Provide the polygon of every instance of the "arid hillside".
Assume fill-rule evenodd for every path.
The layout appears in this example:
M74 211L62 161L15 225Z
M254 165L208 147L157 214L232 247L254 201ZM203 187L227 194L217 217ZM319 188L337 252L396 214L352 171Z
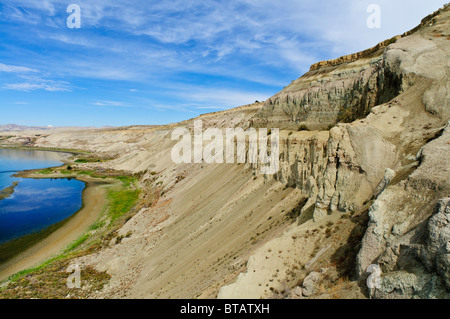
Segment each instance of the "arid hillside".
M159 196L157 204L140 206L138 212L117 232L122 240L113 240L101 250L77 258L74 262L106 272L112 277L103 289L89 296L95 298L427 298L450 296L450 119L449 95L450 85L450 5L428 17L415 29L364 52L314 65L309 72L266 101L221 112L203 115L196 119L170 125L95 129L61 129L38 131L0 132L0 145L34 147L86 151L104 160L98 162L78 163L74 168L102 171L125 171L138 176L142 202L158 188ZM219 164L174 164L170 154L176 142L170 138L174 128L185 127L192 132L194 121L203 120L203 128L280 128L279 152L280 168L274 175L260 175L259 166L251 163ZM370 290L366 284L369 265L378 265L381 270L381 284Z

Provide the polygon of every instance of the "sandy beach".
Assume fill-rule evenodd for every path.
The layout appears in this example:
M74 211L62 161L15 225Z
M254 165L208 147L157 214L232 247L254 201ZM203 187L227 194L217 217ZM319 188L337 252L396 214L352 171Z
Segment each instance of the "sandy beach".
M90 225L94 223L101 213L103 208L107 201L106 194L107 188L113 185L106 182L97 180L86 176L78 179L86 183L86 187L83 192L83 207L65 223L50 235L37 243L28 249L9 260L5 263L0 265L0 281L7 279L10 276L18 272L41 264L50 258L56 255L69 244L84 234L88 229Z

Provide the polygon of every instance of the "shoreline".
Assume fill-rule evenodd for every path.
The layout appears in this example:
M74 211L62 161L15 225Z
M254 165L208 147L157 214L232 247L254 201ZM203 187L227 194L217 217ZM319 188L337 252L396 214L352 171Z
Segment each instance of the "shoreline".
M19 183L18 181L14 181L11 186L9 186L0 191L0 200L5 199L11 196L14 192L15 188Z
M83 176L60 174L51 174L43 176L36 172L40 170L30 170L16 173L23 178L43 179L56 178L74 178L85 183L85 188L82 194L82 208L69 217L62 225L48 235L38 241L0 265L0 282L21 271L40 265L50 258L56 256L71 243L86 233L90 226L98 219L107 203L107 188L115 183L104 179L100 180L89 176Z
M4 144L0 144L0 151L1 149L10 150L23 150L40 151L44 151L60 153L66 153L74 155L84 155L89 154L92 152L86 151L77 150L65 149L48 148L42 147L29 147L21 145Z

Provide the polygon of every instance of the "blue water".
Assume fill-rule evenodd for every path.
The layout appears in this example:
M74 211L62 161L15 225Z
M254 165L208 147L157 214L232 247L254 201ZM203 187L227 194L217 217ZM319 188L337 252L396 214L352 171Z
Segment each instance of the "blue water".
M11 176L16 172L28 169L38 169L62 165L62 160L69 155L55 152L23 150L0 150L0 190L10 186L15 182L18 182L12 195L0 201L0 243L4 242L32 233L40 231L71 216L82 207L82 192L85 187L83 182L72 179L36 179L16 178Z

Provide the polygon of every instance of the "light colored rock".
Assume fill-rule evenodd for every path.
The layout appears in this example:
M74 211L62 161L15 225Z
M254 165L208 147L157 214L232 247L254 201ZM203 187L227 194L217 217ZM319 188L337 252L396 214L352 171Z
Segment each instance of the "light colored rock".
M388 167L385 171L385 173L384 177L377 186L374 191L374 196L376 197L385 190L387 186L391 183L392 180L395 176L395 171L389 168Z
M302 292L302 288L300 286L296 286L293 290L294 291L292 291L294 295L298 296L296 297L301 297L303 296Z
M450 198L446 198L438 201L436 205L432 216L428 222L426 234L427 239L422 251L422 259L430 271L436 269L437 272L442 278L446 284L447 288L450 289Z
M450 171L446 165L449 147L447 143L450 137L450 125L447 125L441 136L422 147L419 156L421 164L408 178L397 185L388 186L378 197L371 206L369 212L370 219L367 230L362 241L362 246L357 257L357 272L359 276L363 276L368 266L376 262L379 257L389 248L400 242L405 247L412 243L409 234L415 229L420 230L420 225L425 223L432 214L433 207L436 203L436 196L445 196L450 188ZM393 268L392 264L387 268Z
M304 280L302 286L302 292L303 296L308 297L312 295L316 292L316 286L321 277L321 274L317 272L311 272Z
M382 276L381 287L375 290L374 297L377 299L409 299L413 297L415 293L418 289L417 279L415 274L401 271L399 272L393 272L386 275Z
M317 261L325 252L331 248L331 245L327 245L327 246L323 248L318 252L317 253L313 258L306 263L305 268L305 269L309 269L312 268ZM323 268L319 271L322 273L324 272L324 268Z
M380 51L377 56L354 61L344 67L324 69L311 71L292 83L279 93L267 100L264 106L254 118L254 122L263 125L273 125L272 123L285 128L297 129L302 123L312 129L323 128L335 123L340 111L340 107L344 106L349 109L358 108L361 115L377 104L389 101L399 92L389 93L394 95L386 95L384 91L380 86L380 79L385 76L383 72L382 52Z

